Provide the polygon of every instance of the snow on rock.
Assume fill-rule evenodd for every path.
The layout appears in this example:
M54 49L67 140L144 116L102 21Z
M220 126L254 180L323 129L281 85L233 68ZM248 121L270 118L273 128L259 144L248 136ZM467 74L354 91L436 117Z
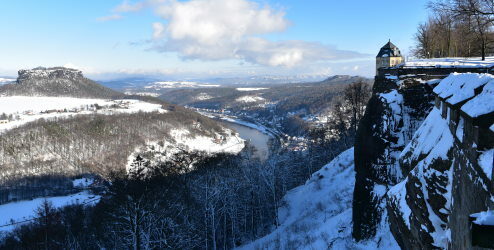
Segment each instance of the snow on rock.
M289 191L283 199L283 205L278 212L280 226L270 234L240 248L243 249L400 249L389 231L389 226L384 215L376 237L367 241L356 243L351 237L352 219L352 200L355 181L354 174L354 151L352 147L341 154L314 174L305 184ZM377 187L375 192L381 192L381 188Z
M469 216L476 218L473 222L476 224L481 225L485 225L494 226L494 211L483 211L479 213L472 214Z
M408 228L409 230L410 228L410 220L411 210L406 201L406 187L405 185L408 180L408 178L405 179L405 180L392 187L388 192L391 202L396 202L394 203L398 204L399 210L404 221Z
M264 101L265 99L261 97L257 96L243 96L236 99L237 102L243 102L247 103L252 102L257 102Z
M0 226L14 223L32 219L35 217L35 212L36 210L44 200L45 198L38 198L36 199L9 203L0 205ZM46 198L49 201L52 202L53 206L58 208L69 205L74 204L95 204L99 201L100 197L99 195L93 195L86 191L85 191L74 194L65 196L50 197ZM0 227L0 234L3 232L7 232L15 229L16 225L9 225L4 227Z
M461 110L468 114L470 116L475 118L482 115L494 112L494 81L489 81L484 87L481 93L471 100L470 100L462 106Z
M430 240L430 244L442 248L446 248L450 239L446 216L451 210L453 160L448 155L454 147L454 138L449 129L448 122L442 118L441 114L437 107L433 109L416 132L412 140L405 148L400 156L401 167L409 172L405 180L391 188L388 194L388 209L392 211L393 218L401 217L401 220L395 218L394 232L399 232L402 241L408 241L410 232L419 230L423 238ZM425 241L420 243L423 248L429 244ZM403 221L406 225L401 225L399 221ZM430 183L435 183L432 188Z
M488 178L492 180L492 174L494 162L493 156L494 154L494 149L491 149L481 153L478 160L479 164Z
M433 160L440 159L446 160L449 158L447 154L449 150L453 145L454 139L449 130L447 121L441 117L441 112L436 108L434 108L427 117L420 128L416 132L412 141L406 146L401 155L405 164L411 164L411 162L416 161L422 157L421 163L425 166L430 164ZM428 155L426 158L422 158L424 155Z
M473 97L475 96L474 90L477 88L494 81L494 76L489 74L465 73L452 73L447 77L440 82L433 90L438 96L444 99L448 98L447 102L454 105L461 102Z

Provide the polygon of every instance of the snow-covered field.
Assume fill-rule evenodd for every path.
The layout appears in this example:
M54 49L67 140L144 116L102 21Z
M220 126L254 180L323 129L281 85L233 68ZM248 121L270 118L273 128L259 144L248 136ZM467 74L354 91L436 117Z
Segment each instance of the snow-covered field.
M422 59L412 59L400 65L407 67L489 67L494 66L494 57L486 57L485 61L482 61L481 58L444 58Z
M283 199L285 205L280 208L278 214L280 222L280 226L270 234L247 245L240 249L400 249L389 230L389 224L384 219L379 228L375 238L365 242L354 243L351 235L352 225L352 200L355 181L354 174L354 152L352 148L341 154L314 174L305 184L288 192Z
M11 225L7 225L14 223L29 220L35 218L35 211L44 200L46 198L38 198L36 199L9 203L0 205L0 237L3 232L7 232L12 230L19 224ZM83 191L75 194L66 196L48 197L46 199L51 202L52 202L53 206L57 208L73 204L81 204L90 205L95 204L100 200L100 196L91 194L87 191Z
M42 118L46 119L70 117L74 115L95 114L135 113L140 111L147 112L167 112L158 104L154 104L136 100L115 100L91 99L64 97L39 97L17 96L10 96L8 97L0 97L0 115L4 114L8 116L13 115L9 118L0 118L0 133L8 130ZM95 105L102 107L98 110Z
M257 96L243 96L236 99L237 102L246 102L244 103L257 102L264 101L265 99L261 97Z
M153 89L158 90L162 89L181 88L191 88L212 87L220 87L220 85L203 83L191 81L159 81L151 83L147 86L145 86L145 89Z
M236 88L237 91L255 91L268 89L270 88L257 87L259 88Z

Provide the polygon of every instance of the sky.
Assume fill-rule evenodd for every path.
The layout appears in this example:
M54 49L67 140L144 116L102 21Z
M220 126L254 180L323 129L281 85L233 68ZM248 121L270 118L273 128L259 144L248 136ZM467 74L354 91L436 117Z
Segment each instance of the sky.
M173 79L262 75L328 75L343 74L369 76L374 74L375 56L389 38L407 56L414 43L413 37L418 24L427 19L426 0L359 0L347 1L325 0L181 0L145 0L141 1L107 0L64 1L56 0L17 0L0 2L0 76L17 76L17 70L42 66L62 66L81 69L85 75L95 79L105 79L152 75Z

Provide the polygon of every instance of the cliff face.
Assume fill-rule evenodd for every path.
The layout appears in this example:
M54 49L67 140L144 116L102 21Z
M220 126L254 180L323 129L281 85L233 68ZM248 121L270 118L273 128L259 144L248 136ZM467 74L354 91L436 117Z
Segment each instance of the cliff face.
M110 98L120 96L123 94L112 90L84 77L81 71L67 68L60 67L48 68L38 67L38 68L27 70L19 70L17 82L0 86L0 95L15 96L13 95L26 96L55 96L74 97L97 98Z
M426 81L434 72L420 76L408 74L398 77L377 77L372 100L368 104L366 114L359 128L355 149L356 182L354 195L353 234L355 239L360 240L372 237L380 220L388 219L391 231L399 245L405 249L427 249L438 248L473 249L468 215L493 208L493 186L492 177L494 137L494 77L487 74L452 74L443 80ZM430 103L435 97L435 107Z
M432 88L428 85L419 83L424 81L421 77L400 79L393 77L376 77L373 89L373 94L367 106L366 112L359 126L356 138L355 149L355 159L356 181L353 204L353 237L358 240L366 239L374 235L384 209L383 198L390 186L394 185L404 178L398 163L398 157L432 106ZM405 83L412 86L406 89L399 86Z

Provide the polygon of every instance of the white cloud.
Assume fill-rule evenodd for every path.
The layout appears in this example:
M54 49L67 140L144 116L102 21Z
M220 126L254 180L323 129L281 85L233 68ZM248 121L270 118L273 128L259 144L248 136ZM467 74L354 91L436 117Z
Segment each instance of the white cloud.
M137 11L147 7L152 8L156 14L164 20L163 22L156 22L152 24L153 33L152 48L160 52L177 52L179 56L185 59L216 60L224 60L235 59L255 64L277 67L293 67L310 62L345 59L361 57L360 53L341 50L315 42L299 41L294 40L274 42L260 37L264 35L284 31L290 26L290 22L286 19L284 10L276 10L267 5L262 5L250 0L190 0L186 1L170 0L149 0L132 3L125 1L113 10L117 12L124 12Z
M124 17L118 14L113 14L111 15L105 16L97 18L97 21L101 21L103 22L105 21L118 20L123 18Z
M134 12L139 11L145 7L146 5L146 3L145 2L141 2L131 3L127 0L124 0L121 4L114 8L113 12Z
M162 23L156 22L154 23L153 24L153 39L158 39L164 37L165 27Z

